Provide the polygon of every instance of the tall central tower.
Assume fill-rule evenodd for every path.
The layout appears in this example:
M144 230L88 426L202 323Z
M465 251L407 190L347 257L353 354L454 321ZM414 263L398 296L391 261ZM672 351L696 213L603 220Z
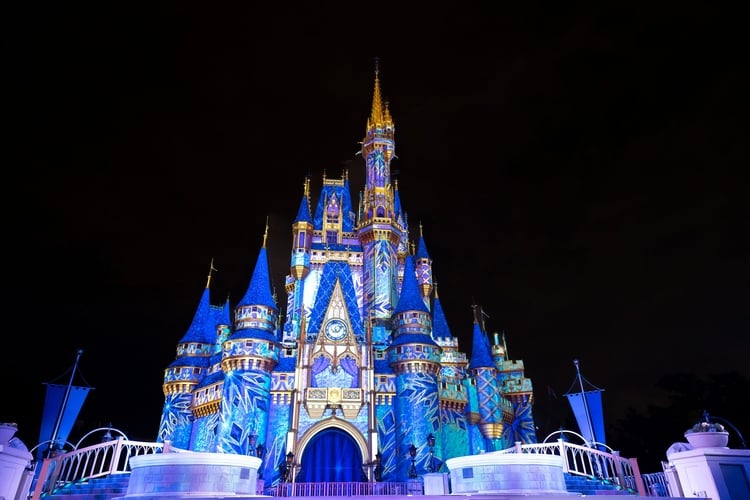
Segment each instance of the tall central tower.
M397 209L396 192L391 180L391 162L395 155L395 126L387 103L383 103L381 93L379 71L376 66L374 90L370 115L367 121L365 137L362 142L361 153L366 165L366 173L358 235L363 247L363 259L364 303L376 342L384 340L393 309L398 300L399 272L399 252L407 247L407 228Z

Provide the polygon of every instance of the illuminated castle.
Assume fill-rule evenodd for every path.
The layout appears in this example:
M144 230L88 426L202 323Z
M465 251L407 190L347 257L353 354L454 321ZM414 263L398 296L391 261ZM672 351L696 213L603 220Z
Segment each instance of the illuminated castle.
M290 270L285 283L287 298L284 324L271 287L265 237L247 291L235 307L210 303L211 272L189 329L177 344L177 357L164 372L165 401L157 440L187 450L263 456L262 477L269 483L281 480L287 455L298 482L351 481L403 481L429 471L445 471L445 459L507 448L515 442L536 443L532 406L532 383L524 375L523 361L507 361L504 341L485 332L481 309L475 306L471 360L459 348L458 338L452 335L434 286L431 260L420 227L417 241L413 244L397 185L391 178L391 163L395 153L395 126L388 106L381 98L379 74L376 69L372 105L361 150L366 167L366 179L357 205L352 204L348 175L336 180L324 176L317 204L312 211L309 178L293 224Z

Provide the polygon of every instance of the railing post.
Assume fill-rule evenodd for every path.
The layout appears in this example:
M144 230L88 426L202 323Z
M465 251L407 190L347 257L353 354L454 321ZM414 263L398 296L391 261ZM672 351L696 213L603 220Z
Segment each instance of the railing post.
M36 483L30 500L39 500L43 492L43 489L46 482L47 476L49 472L49 466L53 459L43 459L42 462L41 469L37 477Z
M628 460L632 466L635 484L639 496L646 496L646 491L643 479L640 472L638 464L637 458L630 458Z
M110 466L110 474L117 471L119 468L119 462L121 453L121 449L123 444L123 438L119 436L114 444L115 449L113 455ZM127 471L127 465L126 468Z
M627 484L625 476L622 465L622 459L619 451L613 451L615 468L615 472L619 482L622 487L626 488Z
M561 455L563 462L563 472L566 473L570 472L568 461L568 457L565 445L566 441L561 438L558 439L560 457Z

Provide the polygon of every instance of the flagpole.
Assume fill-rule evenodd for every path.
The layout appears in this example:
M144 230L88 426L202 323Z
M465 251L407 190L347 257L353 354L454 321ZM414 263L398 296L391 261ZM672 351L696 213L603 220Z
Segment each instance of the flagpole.
M578 379L581 391L581 395L585 413L587 421L591 435L592 441L597 442L588 405L583 384L583 380L580 372L579 361L578 359L574 359L574 364L576 368L577 374Z
M68 385L59 411L53 432L50 446L48 449L48 457L51 456L52 452L56 445L56 441L58 436L59 430L68 401L74 380L76 370L83 351L82 349L78 349L76 355L76 359L73 367Z

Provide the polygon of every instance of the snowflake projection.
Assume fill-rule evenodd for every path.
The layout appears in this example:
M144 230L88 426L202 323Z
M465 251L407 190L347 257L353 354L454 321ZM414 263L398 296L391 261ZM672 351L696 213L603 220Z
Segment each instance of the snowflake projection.
M225 401L231 401L232 405L222 406L222 427L231 431L220 436L219 447L224 452L240 454L245 454L250 435L256 430L249 425L254 421L256 426L268 419L268 413L267 403L270 391L270 375L259 371L249 371L247 372L235 372L225 380L224 389Z
M513 422L505 426L502 437L509 445L518 441L524 444L537 443L536 435L536 431L532 414L532 406L529 402L525 404L518 404L514 405L514 417Z
M166 398L161 422L158 434L159 441L163 442L167 440L171 441L175 446L187 448L189 441L190 428L192 421L192 413L190 408L191 396L188 394L171 394Z
M381 408L382 412L379 413L377 423L378 436L380 441L380 451L385 460L381 465L383 470L383 477L385 478L396 469L397 464L396 442L396 432L395 417L391 408Z

